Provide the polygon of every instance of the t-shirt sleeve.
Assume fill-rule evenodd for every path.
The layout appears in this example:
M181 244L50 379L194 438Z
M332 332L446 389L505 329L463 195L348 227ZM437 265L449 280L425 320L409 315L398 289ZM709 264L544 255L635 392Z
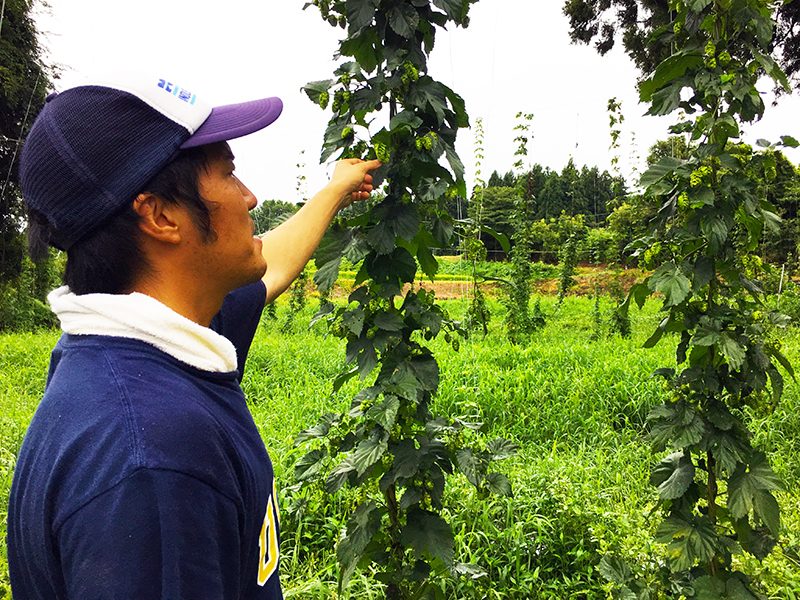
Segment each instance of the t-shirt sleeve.
M247 356L264 308L266 297L266 288L263 281L259 281L242 287L228 294L219 313L214 316L210 325L211 329L230 340L236 349L238 375L241 382Z
M240 545L237 510L233 501L197 479L179 472L141 468L110 490L92 500L68 518L58 531L57 542L63 566L66 587L70 598L101 599L129 599L133 598L164 599L189 598L195 600L240 598Z

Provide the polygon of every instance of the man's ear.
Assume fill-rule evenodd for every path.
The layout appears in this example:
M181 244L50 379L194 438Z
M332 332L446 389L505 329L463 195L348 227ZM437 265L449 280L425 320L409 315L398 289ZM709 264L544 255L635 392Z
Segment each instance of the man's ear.
M185 218L179 206L165 203L159 196L149 193L141 193L133 200L133 209L139 217L139 227L143 234L157 241L170 244L179 244L181 240L181 227Z

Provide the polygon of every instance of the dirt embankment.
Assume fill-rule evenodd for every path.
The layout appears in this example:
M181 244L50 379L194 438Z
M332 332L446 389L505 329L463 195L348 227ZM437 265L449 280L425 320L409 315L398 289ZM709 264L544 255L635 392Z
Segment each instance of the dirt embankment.
M569 295L594 295L596 288L602 294L617 293L619 289L626 294L632 285L643 278L644 274L638 269L614 270L601 266L591 267L580 267L575 277L576 284L570 291ZM422 280L416 286L434 290L438 299L457 299L469 297L471 282L467 281L441 280L436 281ZM534 293L554 296L558 290L558 278L550 278L533 282ZM481 288L486 295L496 297L501 293L501 282L490 281L482 284ZM351 281L343 281L336 284L333 291L333 297L345 297L351 290Z

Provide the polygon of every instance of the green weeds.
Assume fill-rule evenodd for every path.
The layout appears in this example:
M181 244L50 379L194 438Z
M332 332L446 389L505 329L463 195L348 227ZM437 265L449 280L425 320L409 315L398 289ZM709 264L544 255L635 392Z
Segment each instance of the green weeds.
M656 520L647 516L656 499L648 481L652 458L645 423L648 410L661 401L661 383L649 374L675 351L671 342L648 351L640 346L660 318L654 301L642 311L631 311L633 338L609 334L591 341L593 297L567 297L557 310L555 297L543 297L540 306L549 319L528 346L514 345L505 339L499 317L487 337L476 336L464 341L456 353L441 340L434 347L441 366L440 389L433 408L439 415L469 415L484 424L486 440L501 435L520 445L518 454L504 463L515 493L512 498L485 497L459 475L447 489L444 504L456 537L456 562L476 564L479 569L442 583L445 598L544 598L607 598L607 584L596 569L603 552L630 557L659 555L651 540ZM329 392L343 354L340 340L327 334L321 323L307 330L313 309L310 305L297 315L294 334L279 331L289 304L279 303L277 320L265 319L251 351L243 384L256 422L273 459L279 490L282 522L282 577L287 599L335 599L338 573L334 549L344 523L339 516L359 503L356 491L345 489L334 495L293 488L293 467L300 453L293 445L295 434L313 424L321 413L345 411L358 383L350 382L335 394ZM798 385L788 381L784 397L772 415L745 416L754 435L753 444L769 453L775 470L788 490L779 494L785 530L778 549L762 563L745 561L737 567L760 580L770 598L800 597L800 460L800 401ZM0 540L5 541L5 514L14 458L44 385L50 349L59 336L53 332L0 336L0 512ZM368 572L354 575L349 587L349 598L383 598ZM791 330L782 341L794 365L800 358L800 332ZM5 545L0 553L0 599L8 588ZM466 312L467 300L445 303L454 317ZM502 313L498 303L490 300L492 311Z

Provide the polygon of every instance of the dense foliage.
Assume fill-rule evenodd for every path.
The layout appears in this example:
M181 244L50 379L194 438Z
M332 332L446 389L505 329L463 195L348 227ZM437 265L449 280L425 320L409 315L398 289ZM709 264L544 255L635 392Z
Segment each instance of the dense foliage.
M629 341L606 335L592 342L591 298L570 296L556 312L553 296L542 298L542 309L552 316L527 346L509 344L502 327L502 306L490 297L489 304L495 315L488 336L474 335L454 353L442 338L432 343L441 367L440 387L434 406L438 414L470 414L474 420L485 422L486 436L511 436L520 446L518 454L502 465L514 487L514 497L486 497L476 492L463 475L448 483L444 501L454 533L455 560L479 565L487 575L441 581L446 599L505 598L560 600L567 598L606 600L605 582L597 570L600 557L607 548L622 549L631 557L648 552L655 522L641 507L654 501L656 491L646 484L651 454L641 437L647 410L659 403L660 383L648 376L656 366L669 361L675 346L669 343L642 350L642 343L659 320L658 301L649 301L642 311L631 311L635 333ZM305 328L313 313L312 301L297 318L298 325L290 334L280 331L289 303L283 297L277 302L278 319L262 323L250 352L242 387L274 463L281 513L281 578L286 599L337 598L336 544L346 523L345 510L358 504L360 491L346 488L335 494L317 492L301 496L286 489L292 482L297 450L291 444L296 432L314 423L321 411L347 411L360 383L352 380L332 396L324 392L339 371L346 342L328 334L324 327ZM786 536L783 546L761 564L752 559L743 568L761 580L769 598L776 600L800 594L800 567L791 558L800 541L800 386L788 379L783 401L774 414L747 418L756 443L766 448L787 489L779 493ZM58 332L0 334L0 514L4 513L16 452L44 388L50 351L58 336ZM375 600L383 597L381 587L366 570L353 573L348 597ZM4 562L5 521L0 519L0 598L8 600L7 568ZM797 361L800 331L791 329L781 337L790 358ZM451 314L464 314L467 300L443 302ZM612 302L604 295L601 306L606 310Z
M566 0L563 11L570 21L572 41L588 44L593 42L599 53L603 55L613 48L617 37L621 37L625 49L643 73L650 72L671 54L671 40L665 36L651 37L653 32L666 32L673 23L675 6L668 0ZM777 56L784 71L797 82L800 72L800 3L790 1L777 4L774 15L775 25L764 48L773 52Z
M403 292L404 285L416 281L418 266L431 279L439 268L431 248L449 248L453 242L453 221L447 210L447 198L466 197L463 165L454 148L457 130L469 124L463 100L451 89L431 77L426 66L438 27L467 25L471 0L416 0L400 3L390 0L318 0L313 3L325 20L346 30L338 55L346 60L336 68L334 79L312 82L304 88L312 100L333 111L324 138L321 161L339 152L341 156L376 157L385 165L376 176L377 184L385 177L385 197L357 216L345 218L323 243L317 255L315 280L322 290L332 287L343 257L360 266L346 306L320 311L334 315L334 330L347 341L348 370L334 384L335 389L354 376L372 381L355 396L350 412L324 415L316 426L302 433L297 441L311 446L296 468L300 480L322 480L329 494L347 485L359 487L363 494L337 547L342 587L360 565L373 565L389 599L440 595L435 582L442 575L470 570L454 562L453 531L442 514L446 475L458 469L482 492L511 493L506 476L489 470L491 461L510 456L514 446L500 438L480 447L466 443L473 424L466 420L435 418L430 407L439 383L439 366L425 342L442 333L456 346L455 325L434 301L433 293L420 289ZM369 130L373 122L384 125L379 131Z
M299 210L299 205L294 203L280 200L264 200L250 213L255 225L255 233L260 235L274 228L282 223Z
M17 161L21 144L35 116L40 109L51 86L52 71L43 61L32 16L33 0L6 0L3 5L2 24L0 31L0 295L3 307L0 311L0 330L15 329L26 329L52 323L52 318L43 304L45 291L38 285L31 285L32 280L40 281L55 268L52 264L35 267L25 260L25 214L18 179Z
M669 26L654 30L651 39L655 48L670 48L670 53L640 85L641 99L650 104L650 114L663 115L683 110L672 132L689 134L692 142L684 159L665 155L642 176L641 184L658 205L651 234L637 242L647 267L655 271L632 289L629 298L641 303L651 291L662 294L664 318L644 346L653 347L666 333L679 336L675 366L658 370L670 389L666 401L648 415L655 451L671 450L654 468L649 481L658 489L662 518L656 538L667 546L668 568L653 579L637 580L623 563L607 558L603 564L604 574L628 595L647 599L658 590L675 590L691 598L757 598L758 586L738 568L739 555L745 553L764 560L781 534L780 510L774 493L782 487L762 449L755 446L744 422L745 411L761 412L773 409L781 397L785 383L779 367L794 374L776 339L776 329L786 324L784 316L765 305L760 261L754 257L764 230L778 227L779 219L759 181L775 180L775 153L744 151L730 142L740 137L740 124L761 117L764 104L755 84L764 70L778 84L788 86L785 76L769 54L775 6L761 0L677 0L670 3ZM797 140L784 136L783 144L797 146Z

